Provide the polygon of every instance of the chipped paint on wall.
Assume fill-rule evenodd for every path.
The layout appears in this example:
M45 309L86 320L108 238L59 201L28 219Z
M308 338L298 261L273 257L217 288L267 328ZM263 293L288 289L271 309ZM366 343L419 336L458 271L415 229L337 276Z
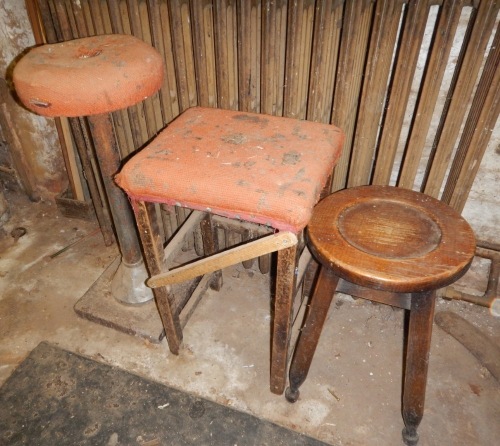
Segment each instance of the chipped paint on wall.
M5 95L5 101L12 125L11 131L15 133L19 141L28 170L33 177L32 182L37 192L41 197L50 198L60 193L67 187L67 177L58 137L53 120L38 116L20 106L15 99L15 95L11 90L10 94ZM4 78L11 87L11 72L16 60L27 48L32 47L35 43L26 9L21 7L19 0L2 0L0 10L0 77Z

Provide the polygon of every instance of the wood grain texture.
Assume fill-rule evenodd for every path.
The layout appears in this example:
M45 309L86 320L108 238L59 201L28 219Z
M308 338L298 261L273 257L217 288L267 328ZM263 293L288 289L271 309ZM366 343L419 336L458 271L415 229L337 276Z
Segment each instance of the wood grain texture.
M333 269L340 277L360 285L386 291L403 292L419 292L446 286L459 278L468 268L474 256L475 248L475 238L471 228L463 218L449 206L429 196L405 189L388 186L360 186L332 194L317 205L308 228L308 233L311 251L319 261Z
M344 21L342 31L342 40L333 107L332 116L332 122L343 129L346 135L343 151L340 159L334 170L332 185L332 191L340 190L346 186L354 134L355 124L357 116L362 82L369 36L372 19L373 2L366 0L345 3Z
M383 148L384 155L377 157L375 165L372 184L381 185L388 185L390 179L396 154L412 84L428 17L428 13L430 5L430 0L416 0L409 3L403 22L403 31L402 38L398 53L388 104L379 146Z
M403 162L399 173L398 186L413 189L418 169L437 102L445 72L460 18L464 2L463 0L456 0L443 3L436 27L435 38L430 51L429 60L420 94L418 103L414 112L414 117L410 125L409 133L407 137Z
M271 373L270 386L271 392L279 395L284 392L286 383L286 374L288 369L289 351L289 347L292 327L293 305L296 284L295 269L299 260L298 256L297 245L278 251L278 257L276 277L276 287L274 303L274 317L272 331L272 336Z
M474 88L480 68L483 63L485 50L493 28L500 6L500 1L481 1L473 13L463 47L463 54L460 58L460 63L457 67L456 78L448 94L451 98L450 102L442 116L441 130L436 136L430 155L431 159L424 180L422 191L434 197L439 197L444 179L448 170L453 151L462 126L463 121L467 111L470 98Z
M476 174L478 170L489 140L489 136L493 130L500 112L500 71L498 70L500 62L500 29L497 29L489 54L482 72L459 143L442 196L442 200L448 203L456 209L462 211Z
M166 271L166 267L163 249L163 242L158 236L158 232L156 215L154 204L133 200L132 205L136 218L138 229L144 252L146 265L151 276ZM164 287L153 290L155 298L165 331L170 351L174 354L178 354L181 343L183 338L181 325L178 312L173 309L171 304L174 298L170 293L169 287Z
M307 110L307 119L314 121L328 123L331 119L331 113L333 102L333 95L336 77L340 45L341 28L343 8L341 2L335 1L324 0L316 3L313 36L313 43L311 61L311 68Z

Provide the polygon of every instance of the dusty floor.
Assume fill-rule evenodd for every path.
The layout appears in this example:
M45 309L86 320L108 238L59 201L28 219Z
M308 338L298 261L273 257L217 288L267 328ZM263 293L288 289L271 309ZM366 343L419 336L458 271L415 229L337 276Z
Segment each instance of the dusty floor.
M45 340L64 348L152 379L234 407L308 434L333 445L401 445L402 420L400 410L403 311L344 296L338 297L330 312L310 374L302 388L300 400L294 405L268 391L270 307L268 277L240 266L225 270L223 291L208 293L185 328L185 346L178 357L171 355L165 342L154 344L83 319L75 314L73 307L117 256L116 247L105 247L94 223L62 217L52 203L30 203L22 197L10 196L12 217L3 227L0 239L0 384L4 382L16 367L39 342ZM466 348L435 325L433 337L425 413L420 429L420 445L494 445L500 436L500 385ZM459 313L500 345L500 318L492 316L486 308L463 302L438 299L437 311L445 309ZM484 291L488 265L479 262L461 284L479 294ZM20 225L28 232L16 241L8 234ZM79 238L83 239L58 255L53 255Z

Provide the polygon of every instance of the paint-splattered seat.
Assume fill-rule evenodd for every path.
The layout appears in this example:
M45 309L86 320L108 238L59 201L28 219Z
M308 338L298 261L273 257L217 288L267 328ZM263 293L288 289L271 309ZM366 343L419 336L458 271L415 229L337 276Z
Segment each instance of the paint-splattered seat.
M26 54L16 65L13 78L18 96L26 107L40 115L54 117L73 117L88 116L112 112L139 103L157 91L163 83L164 69L160 53L143 41L131 35L116 34L95 36L35 47Z
M177 353L182 340L180 313L186 304L177 300L167 285L216 271L224 267L274 251L278 251L272 347L271 390L279 395L284 391L295 289L299 281L296 270L302 245L297 243L304 228L310 220L313 208L326 188L332 169L339 158L344 136L336 126L268 115L199 107L194 107L184 112L144 148L130 159L116 177L116 181L127 193L132 203L151 276L148 283L154 289L171 351ZM197 225L201 220L205 255L212 255L189 265L168 271L165 252L156 227L157 217L155 203L181 206L196 210L189 216L198 215L192 222ZM279 232L217 254L216 240L213 236L212 214L237 220L269 226ZM177 233L187 233L183 226ZM178 242L170 239L169 246ZM173 252L168 246L165 251Z
M207 211L232 218L264 224L280 230L299 232L306 226L323 187L339 155L343 138L339 129L334 126L287 118L208 108L196 107L189 109L175 120L143 150L128 162L117 177L118 184L135 200L175 204L192 209Z

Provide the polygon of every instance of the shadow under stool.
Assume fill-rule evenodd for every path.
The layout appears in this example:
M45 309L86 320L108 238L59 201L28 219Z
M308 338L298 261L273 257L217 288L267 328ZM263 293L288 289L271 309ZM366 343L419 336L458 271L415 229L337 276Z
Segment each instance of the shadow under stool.
M319 275L301 333L297 342L289 372L289 386L285 394L288 401L295 402L299 396L299 388L306 379L334 293L339 292L406 309L409 313L402 402L402 413L404 422L403 439L406 445L415 445L418 441L417 429L423 415L436 290L454 282L466 272L472 261L475 250L475 237L468 223L452 208L440 201L421 193L390 186L362 186L343 190L327 196L315 207L307 232L307 242L311 252L321 265Z
M335 126L275 116L203 107L193 107L183 112L146 146L127 162L115 179L128 195L133 207L150 276L147 284L153 288L170 351L178 355L183 338L183 327L195 307L187 301L199 299L191 294L187 299L176 296L170 285L202 276L210 278L211 287L218 290L222 284L220 270L225 267L277 251L277 258L271 348L271 391L281 395L285 388L294 299L300 278L297 270L303 248L302 231L309 222L313 207L322 195L327 193L332 170L339 157L344 137L342 132ZM216 216L240 223L266 227L269 234L223 251L219 251L214 233L214 220ZM187 235L201 224L204 258L172 269L170 258ZM185 223L165 246L158 223L158 205L176 206L192 210Z

